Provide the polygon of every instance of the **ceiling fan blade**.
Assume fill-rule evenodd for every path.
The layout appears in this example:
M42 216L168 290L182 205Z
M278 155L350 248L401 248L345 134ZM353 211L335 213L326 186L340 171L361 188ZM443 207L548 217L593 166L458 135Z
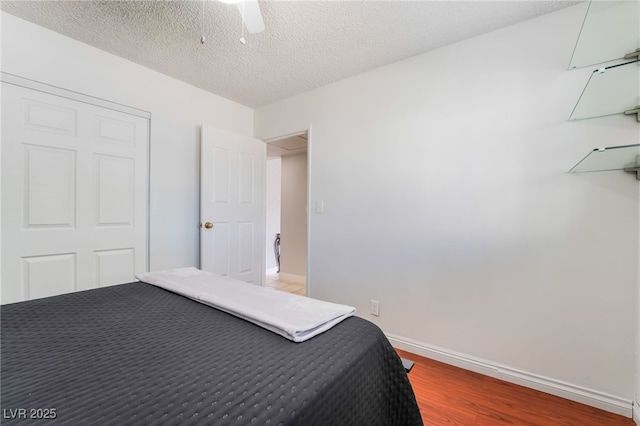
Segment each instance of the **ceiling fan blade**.
M257 0L244 0L237 3L238 10L240 11L241 15L244 14L244 23L246 28L249 33L258 33L264 31L265 27L259 5Z

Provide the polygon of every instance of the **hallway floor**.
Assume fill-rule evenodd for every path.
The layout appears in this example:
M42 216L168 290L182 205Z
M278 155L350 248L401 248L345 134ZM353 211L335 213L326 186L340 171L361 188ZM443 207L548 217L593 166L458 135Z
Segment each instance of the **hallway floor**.
M279 274L275 274L269 275L266 276L266 287L272 288L277 290L284 291L290 293L306 296L306 287L304 284L294 283L279 280Z

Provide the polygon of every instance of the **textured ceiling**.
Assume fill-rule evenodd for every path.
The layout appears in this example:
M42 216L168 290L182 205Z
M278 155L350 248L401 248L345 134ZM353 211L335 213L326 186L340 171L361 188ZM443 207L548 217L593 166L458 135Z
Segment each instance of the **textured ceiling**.
M237 7L212 0L196 1L2 1L0 8L6 12L196 86L249 107L258 107L387 64L566 7L579 2L563 0L503 1L284 1L259 0L267 30L257 34L244 34L247 44L240 43L242 23ZM203 32L206 38L205 44L199 43Z

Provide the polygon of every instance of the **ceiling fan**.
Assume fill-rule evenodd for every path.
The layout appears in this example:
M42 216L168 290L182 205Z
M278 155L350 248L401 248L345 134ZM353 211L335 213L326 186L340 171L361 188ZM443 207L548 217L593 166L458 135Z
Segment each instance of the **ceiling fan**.
M258 2L258 0L218 0L221 2L229 4L235 4L240 12L244 25L249 33L258 33L264 31L265 27L264 23Z

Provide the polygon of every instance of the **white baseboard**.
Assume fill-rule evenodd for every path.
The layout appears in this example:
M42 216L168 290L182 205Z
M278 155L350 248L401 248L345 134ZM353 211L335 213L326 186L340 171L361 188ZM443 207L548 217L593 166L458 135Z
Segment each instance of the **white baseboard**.
M635 421L636 425L640 426L640 403L637 401L636 400L633 404L633 420Z
M638 409L634 410L632 401L590 389L553 379L519 370L467 355L430 346L414 340L391 334L386 335L394 347L431 359L506 381L581 403L630 418L633 416L636 423L640 426L640 413Z
M278 273L278 268L277 266L275 267L266 269L266 275L274 275Z
M306 278L307 277L298 275L280 272L279 275L279 281L296 284L306 285Z

